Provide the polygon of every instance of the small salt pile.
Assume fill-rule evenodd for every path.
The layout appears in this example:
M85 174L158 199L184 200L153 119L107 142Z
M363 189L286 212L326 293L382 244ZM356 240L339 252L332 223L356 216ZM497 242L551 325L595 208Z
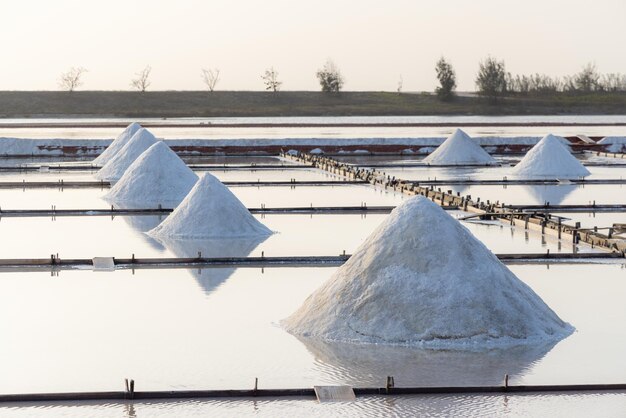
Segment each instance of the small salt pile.
M138 130L141 129L141 125L139 123L133 122L125 128L123 132L100 154L93 162L94 165L102 166L108 162L116 153L120 151Z
M180 203L193 187L199 177L162 141L158 141L144 152L131 164L120 179L111 189L105 198L115 203L141 205L145 207L153 207L159 204L165 207L175 207Z
M604 138L598 142L598 144L607 145L606 151L616 153L626 153L626 137L614 136L609 136Z
M209 173L205 173L181 203L161 224L148 233L157 238L163 237L195 239L200 238L237 238L267 236L271 235L272 231L258 221L227 187Z
M465 132L460 129L456 129L454 133L450 136L433 152L423 159L424 163L435 166L440 165L498 165L498 162L492 157L478 144L469 137Z
M563 140L551 134L548 134L532 148L516 166L513 170L513 174L518 177L531 179L536 178L565 179L574 179L591 174L571 153L565 144L563 146Z
M140 155L157 142L156 138L146 128L140 128L133 136L122 148L122 149L113 156L96 174L97 179L114 182L120 179L128 168Z
M521 281L492 253L462 225L425 197L416 196L397 207L332 277L309 297L298 310L282 323L287 330L297 335L336 341L385 344L414 345L429 348L471 349L543 343L547 340L557 341L572 332L572 327L563 321L526 285Z

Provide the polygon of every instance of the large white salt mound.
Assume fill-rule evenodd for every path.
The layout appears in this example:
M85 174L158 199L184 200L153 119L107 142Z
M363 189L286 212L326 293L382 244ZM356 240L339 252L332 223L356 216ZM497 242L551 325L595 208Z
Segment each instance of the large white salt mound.
M95 158L92 164L102 166L108 162L116 153L120 151L138 130L142 128L139 123L133 122L124 129L124 130L96 159Z
M532 148L516 166L513 170L513 174L522 178L533 178L574 179L591 174L571 153L558 137L548 134Z
M95 175L99 179L113 182L118 181L129 167L140 155L157 142L156 138L146 128L141 128L133 136L122 148L119 152L114 155Z
M450 136L433 152L426 157L423 161L430 165L498 165L498 162L492 157L478 144L471 139L465 132L460 129L456 129L454 133Z
M416 196L399 205L330 279L310 296L297 311L282 322L287 330L295 334L337 341L411 345L433 348L472 349L479 347L498 347L542 342L561 339L572 331L529 287L522 282L462 225L425 197Z
M158 226L148 233L156 237L191 238L238 238L264 236L272 235L272 231L256 219L228 188L211 174L205 173L177 208Z
M617 153L626 152L626 137L613 136L604 137L604 138L598 142L598 144L607 145L607 152L613 152Z
M108 200L119 203L142 204L146 206L161 204L166 207L176 207L184 198L199 178L163 141L159 141L139 156L128 168L120 179L104 197Z

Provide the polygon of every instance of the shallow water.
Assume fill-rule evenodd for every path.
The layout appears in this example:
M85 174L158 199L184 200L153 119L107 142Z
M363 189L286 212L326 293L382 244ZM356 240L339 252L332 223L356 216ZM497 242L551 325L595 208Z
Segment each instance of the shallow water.
M417 123L531 123L535 122L552 123L606 123L606 126L593 126L555 127L511 126L475 127L464 128L469 135L476 136L534 136L541 137L550 132L557 135L571 136L583 133L590 136L626 135L626 127L609 125L618 122L624 123L626 116L621 115L609 116L578 116L459 116L341 117L283 117L261 118L192 118L170 119L144 119L161 124L184 122L201 123L252 123L269 124L292 123ZM149 128L158 138L175 139L197 139L270 138L274 139L287 138L368 138L445 137L452 133L456 127L331 127L284 128L268 126L253 129L236 127L228 128L166 128ZM22 129L2 127L0 123L0 137L87 139L85 138L104 139L114 138L121 132L121 128L89 128L85 127L67 128L35 128ZM71 123L107 122L132 121L121 119L8 119L3 122L38 123L64 122Z
M261 387L309 387L315 384L351 384L357 386L383 386L386 375L393 375L398 386L423 385L500 384L505 373L511 374L511 384L623 383L626 379L626 330L618 325L626 320L622 297L626 289L626 265L620 261L607 264L552 264L510 265L511 270L530 286L564 319L576 327L576 332L559 343L526 349L477 353L437 352L397 347L353 346L298 339L285 332L278 324L335 271L335 267L281 268L231 268L124 270L97 273L89 270L64 270L53 276L50 272L0 272L0 366L0 393L106 390L121 390L125 376L137 380L137 390L250 388L257 376ZM263 400L97 403L62 405L0 406L0 416L148 416L265 415L269 416L492 415L524 416L553 414L623 416L625 394L568 394L564 395L365 397L351 404L320 405L310 400ZM223 247L204 242L187 244L151 241L142 232L158 224L159 217L144 217L0 218L3 258L59 255L63 258L103 256L194 256L199 249L206 256L219 256ZM335 255L352 252L387 215L358 215L267 215L259 218L279 234L248 245L227 245L237 255ZM231 189L248 207L321 206L397 205L408 197L378 188L357 185L325 187L237 187ZM501 253L573 251L570 243L499 224L463 223L494 252ZM101 198L107 189L0 190L1 208L36 208L109 207ZM489 199L492 192L510 204L517 197L525 203L537 198L597 196L598 203L621 203L622 186L543 186L530 190L514 185L504 189L498 186L463 192ZM266 179L285 180L297 175L326 178L326 174L312 170L223 171L228 180L249 180L267 173ZM42 173L26 179L42 179L54 173ZM583 244L576 251L591 250Z
M382 214L371 214L366 216L350 214L311 215L295 214L274 214L256 217L276 233L264 240L257 242L241 254L218 254L210 249L211 245L201 242L191 241L181 253L176 243L160 242L144 234L159 224L167 216L122 216L114 217L102 216L58 217L54 220L49 217L23 218L3 218L0 222L0 234L3 238L0 247L2 258L48 258L52 253L66 259L104 257L130 258L133 253L137 258L158 257L195 257L199 251L206 257L217 257L271 256L334 256L344 253L351 254L388 215ZM588 252L592 249L586 244L575 245L566 240L559 241L551 236L543 236L538 232L516 229L504 224L465 222L465 226L489 248L496 253L526 253ZM467 215L460 212L452 215Z
M397 386L426 385L498 385L507 372L513 384L621 383L626 380L623 353L626 348L626 330L618 325L626 319L621 300L626 288L625 265L552 264L548 265L512 265L511 270L534 289L559 316L576 327L576 332L555 345L471 353L377 346L356 346L295 338L277 324L299 306L306 297L333 273L334 268L216 268L184 270L119 270L114 272L62 271L56 277L47 272L0 273L0 331L5 342L0 347L0 393L57 391L120 390L124 376L137 380L137 390L249 388L257 376L263 388L310 387L315 384L350 384L356 386L381 386L387 375L394 375Z
M355 402L321 404L311 398L302 398L275 400L263 398L253 399L209 400L184 400L168 402L151 401L143 402L117 402L78 404L72 403L49 405L45 404L15 405L0 407L0 414L9 418L16 418L36 416L53 417L117 417L124 418L167 417L175 416L184 418L218 416L292 417L296 416L319 417L357 417L412 416L444 417L457 416L487 417L500 416L514 417L547 416L580 417L601 416L606 418L623 417L626 413L626 392L609 392L605 393L574 393L507 395L470 395L374 396L358 397Z
M584 185L563 184L559 185L446 185L436 186L444 190L451 190L455 193L459 192L463 195L471 195L473 199L480 197L481 201L487 201L504 203L508 205L543 205L547 203L554 205L576 205L603 204L626 204L626 184L610 185Z

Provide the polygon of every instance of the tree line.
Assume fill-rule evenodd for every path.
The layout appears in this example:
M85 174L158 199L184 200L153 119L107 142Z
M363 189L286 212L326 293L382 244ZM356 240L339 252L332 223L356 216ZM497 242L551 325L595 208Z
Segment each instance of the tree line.
M561 77L552 77L544 74L516 75L507 72L504 61L489 56L480 62L475 81L478 94L488 98L493 102L497 102L499 98L509 95L536 96L560 93L585 93L626 92L626 75L619 73L601 74L593 63L585 65L577 74ZM456 83L456 73L451 63L442 56L435 64L435 74L439 84L435 89L435 93L442 100L446 101L455 99ZM338 67L332 60L328 60L315 74L318 80L322 92L337 93L342 90L345 80ZM82 85L82 79L87 70L82 67L72 67L60 76L59 85L62 89L71 92ZM282 85L278 72L272 66L260 76L266 91L279 92ZM130 84L136 91L145 92L151 84L151 67L147 66L135 75ZM220 70L216 68L202 68L200 77L209 93L214 91L220 79ZM397 88L398 94L402 92L403 81L401 75Z
M514 75L507 71L504 61L492 57L488 57L479 63L479 70L475 81L479 93L496 103L501 96L534 96L551 95L560 93L567 94L578 94L626 92L626 74L616 73L610 73L604 74L599 72L593 63L586 64L578 73L561 77L552 77L544 74Z
M323 92L332 93L338 93L343 87L344 83L344 79L339 69L332 60L328 60L321 69L316 72L316 76ZM73 67L61 74L58 84L61 89L71 93L83 84L83 77L88 70L83 67ZM280 80L278 71L271 67L264 72L261 76L262 81L267 91L278 92L283 84ZM220 70L217 68L202 68L200 76L203 83L209 92L214 92L220 79ZM147 66L137 73L136 77L131 80L130 86L140 92L145 92L151 84L150 78L151 72L151 67Z

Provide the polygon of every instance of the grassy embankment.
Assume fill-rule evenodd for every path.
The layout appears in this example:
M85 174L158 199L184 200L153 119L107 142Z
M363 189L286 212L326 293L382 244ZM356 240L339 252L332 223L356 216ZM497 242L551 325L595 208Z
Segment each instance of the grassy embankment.
M547 97L508 97L494 105L479 97L458 97L452 102L442 102L432 95L424 94L377 92L344 92L335 95L318 92L254 92L232 91L201 92L197 91L159 91L142 93L121 91L35 92L17 92L5 91L0 93L0 118L73 116L84 117L239 117L262 116L330 116L419 115L515 115L568 114L626 114L626 93L578 95L563 94Z

